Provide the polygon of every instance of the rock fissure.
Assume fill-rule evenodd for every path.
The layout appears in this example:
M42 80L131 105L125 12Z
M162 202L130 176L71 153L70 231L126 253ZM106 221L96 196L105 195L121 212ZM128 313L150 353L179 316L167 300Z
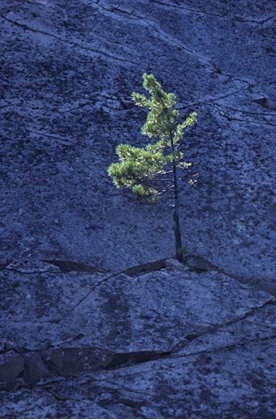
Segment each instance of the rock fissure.
M225 15L221 15L213 13L209 13L205 11L202 11L198 9L192 8L188 8L188 7L177 4L173 4L165 2L162 2L157 0L153 0L153 3L159 4L162 6L166 6L169 8L175 8L186 11L191 12L196 14L210 16L218 18L225 18Z
M30 130L31 133L41 136L62 141L63 144L68 145L74 145L73 140L68 138L55 135L47 133L44 131L40 131Z
M158 37L167 43L180 48L190 55L196 58L201 62L210 67L212 67L210 63L206 62L206 58L195 51L190 49L175 37L173 37L159 27L157 27L157 22L148 19L144 16L136 16L131 12L128 13L128 15L131 16L139 21L144 22L144 24L152 30L157 33ZM114 13L112 7L112 10L108 9L105 9L102 5L101 7L102 9L107 11L107 14L110 15L110 13Z
M276 16L276 15L267 16L266 18L258 20L251 19L247 19L241 16L235 15L232 16L226 12L222 14L210 13L206 11L202 11L198 9L190 8L177 4L173 4L156 0L153 1L153 2L162 6L165 6L169 8L176 8L182 10L183 10L197 14L202 15L223 19L227 18L241 23L250 23L257 24L261 26L270 21L271 20L275 20Z
M18 22L8 18L7 17L2 15L1 17L10 23L15 25L21 28L25 31L26 30L28 30L34 33L39 33L43 35L51 37L72 47L76 47L81 49L86 50L115 61L123 62L127 61L130 64L134 65L138 65L139 63L132 60L123 60L121 57L103 50L104 49L98 50L94 49L91 47L82 45L76 42L71 41L61 38L54 34L48 33L39 29L32 28L25 24L22 24Z
M2 267L2 271L5 270L18 273L25 275L33 274L46 273L59 273L59 271L57 270L52 270L36 271L37 270L31 271L23 271L19 269L15 268L10 268L6 265L3 269Z
M112 273L98 282L67 312L59 319L48 320L49 323L59 323L67 317L89 297L98 287L117 276L124 274L131 276L137 276L152 272L161 270L166 268L166 263L171 257L167 258L163 258L159 260L147 263L137 265L115 273ZM190 254L184 258L183 270L188 265L189 270L201 273L210 271L214 271L223 274L244 284L246 281L245 277L232 273L220 268L204 258L198 255ZM103 273L107 271L96 267L92 267L86 264L71 261L51 260L43 260L41 261L57 266L64 273L73 271L91 273ZM37 271L32 271L26 270L26 272L16 268L10 268L4 263L1 270L15 271L21 274L55 273L58 272L53 270Z
M222 324L219 324L211 327L205 331L201 333L193 333L189 335L184 337L184 341L180 340L171 350L171 354L175 353L179 351L190 344L191 342L203 337L214 334L214 333L223 332L224 328L237 324L245 320L254 315L260 310L267 307L276 305L276 301L268 301L262 305L254 308L249 311L243 315ZM255 340L249 340L241 344L237 344L237 346L241 345L243 346L247 344L256 342L263 341L275 338L275 334L273 334L266 337L258 338ZM271 329L272 332L276 331L276 326L274 328L267 324L263 323L261 326ZM232 348L232 345L229 345L229 348Z
M112 273L100 281L89 290L82 299L77 302L67 313L57 320L53 320L52 322L59 323L67 317L82 303L92 294L95 289L99 287L104 283L117 276L121 274L125 274L131 276L148 273L148 272L157 271L165 267L165 261L168 259L166 258L160 260L132 267L128 269L123 270L116 273ZM61 263L56 263L59 264Z
M76 401L78 402L86 400L90 401L94 401L94 399L88 396L82 397L75 397L68 395L64 395L57 392L51 388L49 387L44 387L43 385L43 389L48 392L58 401Z
M274 21L276 19L276 15L271 15L273 16L267 16L266 18L259 20L250 19L246 19L243 17L238 16L234 16L235 19L240 22L249 23L257 24L262 26L263 25L271 20L272 21Z
M171 355L171 359L187 358L204 354L204 355L211 354L215 354L223 352L229 352L235 349L243 349L252 344L263 343L270 341L268 340L273 340L276 338L276 334L275 334L268 337L264 337L256 339L249 340L245 340L244 342L230 344L228 345L215 347L211 349L205 349L185 354L178 354L174 352Z
M13 360L20 358L24 361L25 368L21 367L15 377L10 377L6 385L2 385L2 389L10 390L14 390L13 381L19 377L23 377L26 384L39 381L46 376L78 376L87 369L97 370L101 369L108 370L145 363L170 357L173 359L182 357L195 356L200 354L215 353L223 351L228 351L239 348L243 348L251 344L264 342L276 338L275 333L266 337L260 337L253 339L245 339L241 342L230 344L213 348L211 350L205 349L198 351L189 352L189 344L193 343L197 340L218 332L223 333L224 328L232 326L236 323L246 320L249 316L253 316L259 310L269 306L275 306L275 301L269 301L261 306L252 309L242 316L233 320L211 328L205 332L184 337L186 342L180 341L170 351L146 351L124 352L115 352L108 349L81 347L60 347L61 345L70 344L74 341L82 338L81 334L72 338L70 342L64 343L60 343L58 348L54 345L41 349L34 350L22 349L8 347L3 349L0 353ZM184 348L188 349L188 353L184 355L178 354ZM16 384L16 388L23 385L21 381L20 384ZM1 369L0 371L0 381L1 383ZM83 358L88 362L81 361ZM266 328L270 325L264 325ZM7 376L8 373L3 374Z

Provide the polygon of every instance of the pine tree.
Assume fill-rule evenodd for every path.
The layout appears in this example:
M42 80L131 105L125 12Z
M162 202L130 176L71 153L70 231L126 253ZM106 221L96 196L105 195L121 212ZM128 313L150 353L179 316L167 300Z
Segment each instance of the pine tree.
M146 135L150 138L156 138L157 142L149 144L142 148L132 146L125 144L121 144L116 148L116 152L119 158L119 163L112 163L108 169L108 173L112 178L115 185L119 188L125 187L129 188L136 194L143 197L150 197L154 202L159 197L173 191L174 208L173 215L176 252L176 256L179 261L183 261L182 242L180 223L179 204L178 169L182 169L191 166L191 163L185 162L183 153L180 149L185 129L193 125L196 121L197 114L193 111L184 122L179 122L180 117L179 112L175 109L176 99L174 94L163 91L160 83L156 81L153 75L144 73L143 78L143 87L149 92L149 97L139 93L132 93L132 99L137 106L149 109L146 121L142 128L142 133ZM196 180L189 180L190 184L194 184Z

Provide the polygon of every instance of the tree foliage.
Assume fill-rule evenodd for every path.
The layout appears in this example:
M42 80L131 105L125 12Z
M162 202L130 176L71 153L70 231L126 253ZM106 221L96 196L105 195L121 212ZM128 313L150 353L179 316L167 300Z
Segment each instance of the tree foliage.
M180 262L183 260L182 251L182 244L179 211L179 196L177 172L178 168L182 169L191 166L191 163L185 162L183 153L180 149L185 130L196 122L197 113L193 112L181 123L179 111L175 108L176 98L173 93L166 93L162 88L160 83L156 81L153 75L144 73L143 77L143 86L148 92L148 96L138 93L132 93L132 99L137 106L149 109L146 121L142 128L142 133L150 138L156 139L155 143L150 143L143 147L136 147L125 144L121 144L116 148L116 152L119 158L119 162L111 164L108 169L108 173L112 178L115 185L119 188L125 187L129 188L136 194L143 197L151 196L154 201L158 196L173 191L174 205L174 215L173 213L176 252L176 256ZM191 184L195 183L195 180L190 180Z
M134 193L143 197L150 196L155 198L159 195L163 194L173 188L173 178L165 176L172 173L172 165L174 164L179 168L186 168L192 164L184 162L184 155L179 149L185 129L193 125L196 120L196 113L192 113L184 122L179 122L179 112L175 109L176 99L174 93L166 93L162 88L160 83L156 81L153 75L145 74L143 76L144 81L143 86L149 93L149 97L139 93L132 93L132 99L137 106L149 109L146 121L142 128L142 133L150 138L154 138L158 139L156 142L140 148L125 144L121 144L116 148L116 152L119 158L119 163L112 163L107 172L112 178L115 185L119 188L126 187L131 188Z

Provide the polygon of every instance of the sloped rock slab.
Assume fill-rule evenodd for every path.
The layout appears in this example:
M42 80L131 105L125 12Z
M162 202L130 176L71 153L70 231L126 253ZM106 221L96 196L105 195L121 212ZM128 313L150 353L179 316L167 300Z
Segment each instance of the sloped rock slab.
M0 9L1 37L1 173L1 300L0 304L2 379L0 386L1 415L8 417L60 418L265 417L275 417L275 302L273 296L237 282L226 273L232 273L238 279L276 293L275 130L275 2L253 1L228 2L191 0L185 2L132 0L126 2L109 0L69 2L65 0L2 0ZM151 207L115 189L106 172L115 155L116 146L123 142L143 146L147 140L139 134L146 115L134 106L130 98L132 91L141 91L142 72L152 72L168 91L176 92L179 110L184 117L194 110L198 112L198 124L186 135L184 147L185 158L193 163L192 173L199 173L197 188L188 188L189 172L179 179L181 219L186 245L191 252L205 258L189 260L185 272L174 261L166 265L171 270L145 274L148 262L172 254L172 215L167 201ZM143 266L138 278L133 271L112 275L134 266Z
M113 351L130 351L140 349L153 349L167 351L177 344L179 339L193 333L196 323L205 331L237 320L274 299L270 294L241 283L221 273L209 272L174 271L163 269L136 277L130 277L124 274L104 274L40 272L26 275L8 270L3 271L2 288L6 300L1 302L2 340L16 344L19 348L33 350L48 348L52 346L70 346L74 347L75 343L108 348Z
M30 403L38 417L45 417L47 412L38 407L42 400L52 407L48 415L71 417L92 417L99 413L104 417L111 412L111 418L161 417L230 417L257 416L263 413L270 417L276 406L269 398L276 388L275 372L276 306L274 297L249 285L244 285L221 273L181 271L179 266L170 262L170 268L134 277L121 274L105 278L103 274L96 275L80 273L43 273L44 283L50 287L49 294L45 288L43 296L46 311L40 312L39 305L21 306L20 313L2 318L3 355L9 343L17 343L17 349L11 351L24 358L24 372L18 372L18 379L23 378L18 384L7 383L0 395L4 414L15 413L11 407L18 407L18 414L27 415ZM11 299L10 306L17 307L22 299L22 295L41 287L39 283L23 282L12 295L14 277L18 278L18 273L8 270L4 291ZM17 406L19 399L26 403ZM37 401L33 400L36 394L40 395Z
M225 348L224 346L207 351L192 348L195 342L188 345L186 354L175 354L161 359L101 372L82 375L74 379L58 380L39 385L32 389L22 388L10 393L1 393L2 413L14 417L28 417L36 413L35 418L59 417L68 418L181 418L275 418L275 348L276 342L273 338Z

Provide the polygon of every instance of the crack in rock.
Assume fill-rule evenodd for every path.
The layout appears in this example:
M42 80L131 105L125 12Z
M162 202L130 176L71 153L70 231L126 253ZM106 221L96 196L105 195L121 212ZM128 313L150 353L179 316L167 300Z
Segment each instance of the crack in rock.
M92 52L97 55L106 57L108 59L119 61L124 63L128 63L133 65L137 65L140 63L127 59L126 57L122 58L121 57L114 54L112 54L102 49L100 51L89 46L85 46L77 42L71 41L61 38L58 36L39 29L32 28L25 24L14 21L13 20L6 17L6 16L2 15L1 17L10 23L21 28L25 31L26 30L28 30L34 33L39 33L43 35L51 37L56 39L67 44L68 45Z
M18 352L14 350L10 350L0 355L0 389L4 389L8 390L13 389L15 385L20 385L15 381L20 375L23 380L19 381L21 385L26 384L33 384L46 379L45 385L64 377L73 377L93 371L97 371L103 369L116 369L123 366L148 362L169 356L171 351L162 352L154 351L144 351L122 352L117 353L101 347L61 347L41 350Z
M42 260L42 261L55 266L59 267L62 272L66 273L74 271L77 272L96 273L105 273L108 271L99 268L90 266L86 264L71 261L53 260Z

